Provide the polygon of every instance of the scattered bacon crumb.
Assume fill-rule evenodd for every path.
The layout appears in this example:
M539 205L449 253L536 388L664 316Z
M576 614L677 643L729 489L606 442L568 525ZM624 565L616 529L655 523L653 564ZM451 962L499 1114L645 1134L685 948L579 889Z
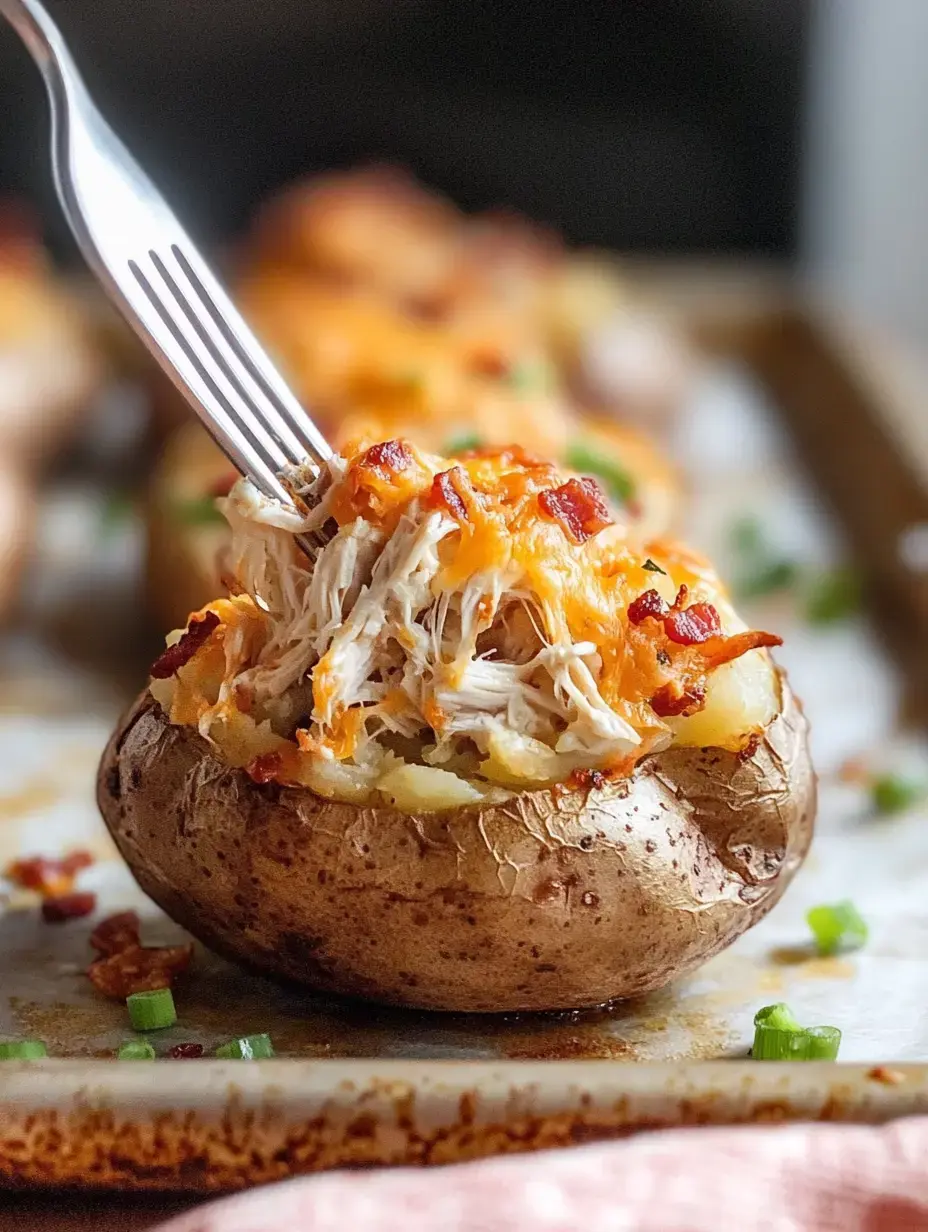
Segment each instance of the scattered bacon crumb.
M90 936L90 945L101 955L107 956L115 954L132 947L140 945L140 922L137 912L129 910L108 916L99 923Z
M71 893L77 873L95 863L93 856L85 850L76 850L61 858L38 856L15 860L6 869L4 875L21 888L36 891L45 898L60 897Z
M837 777L839 781L854 785L865 785L869 783L872 777L871 771L868 767L866 759L861 753L848 758L842 762L837 771Z
M203 616L191 619L187 629L178 642L164 651L150 668L150 676L155 679L168 679L187 663L207 640L220 623L218 615L209 610Z
M193 944L171 947L149 947L133 946L91 962L87 975L99 992L113 999L122 1000L134 993L154 990L171 986L175 977L187 969L192 958Z
M170 1049L168 1054L171 1058L178 1059L195 1059L203 1056L204 1049L202 1043L188 1042L175 1045Z
M466 478L465 473L461 467L454 467L438 474L434 478L427 502L430 507L435 508L443 507L460 521L468 521L468 511L461 492L461 484Z
M679 685L673 683L662 686L650 699L650 705L658 717L672 717L694 713L703 706L705 699L705 689L700 686L695 686L688 690L681 690Z
M584 477L580 479L572 478L557 488L544 491L539 494L539 504L544 514L561 525L564 530L578 543L583 543L613 522L603 491L593 478Z
M905 1074L898 1070L896 1070L880 1065L871 1069L867 1072L866 1077L872 1080L891 1086L902 1085L905 1081Z
M102 956L92 962L86 974L100 993L121 1001L133 993L171 986L175 977L188 968L194 949L191 943L170 947L143 947L140 943L139 917L134 910L113 914L102 921L90 936L90 945Z
M48 923L56 924L65 922L72 919L82 918L92 913L96 906L96 894L91 892L78 892L47 898L43 901L41 909L43 919Z
M730 636L717 636L704 643L702 654L708 671L738 658L751 650L776 647L782 645L782 638L762 631L746 631Z
M246 772L253 781L260 784L266 784L274 780L282 769L282 759L279 752L268 752L257 756L246 766Z

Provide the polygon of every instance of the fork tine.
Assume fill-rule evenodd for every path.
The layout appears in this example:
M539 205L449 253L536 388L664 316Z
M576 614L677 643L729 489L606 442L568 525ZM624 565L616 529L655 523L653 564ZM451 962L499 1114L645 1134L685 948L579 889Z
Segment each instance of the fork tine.
M316 427L302 405L272 366L263 364L264 355L251 331L225 293L206 268L198 272L191 261L179 246L174 244L171 251L216 328L249 376L298 443L297 461L307 454L320 467L331 454L331 447Z
M180 311L180 320L175 314L175 321L182 327L185 335L192 342L191 330L228 386L230 397L237 400L264 431L268 446L274 450L278 461L278 467L300 460L303 452L300 443L285 421L268 402L222 336L217 336L217 332L192 303L159 254L152 250L147 254Z
M244 473L252 475L269 495L290 500L277 475L288 460L272 440L259 434L262 425L250 421L222 387L222 376L211 371L210 363L204 361L159 294L156 287L136 262L130 261L129 266L138 287L168 333L168 338L159 330L159 342L178 375L193 391L202 405L208 409L212 422L220 434L219 444L224 448L232 444L238 456L237 461ZM132 299L131 304L144 322L150 314L139 311L140 305Z

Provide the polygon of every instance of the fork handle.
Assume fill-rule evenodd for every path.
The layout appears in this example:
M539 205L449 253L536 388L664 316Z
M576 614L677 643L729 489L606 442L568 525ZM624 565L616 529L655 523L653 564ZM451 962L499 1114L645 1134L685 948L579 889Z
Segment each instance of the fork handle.
M66 78L70 78L73 83L81 83L79 74L57 26L43 6L33 0L0 0L0 13L18 33L40 69L50 93L62 90L66 84Z

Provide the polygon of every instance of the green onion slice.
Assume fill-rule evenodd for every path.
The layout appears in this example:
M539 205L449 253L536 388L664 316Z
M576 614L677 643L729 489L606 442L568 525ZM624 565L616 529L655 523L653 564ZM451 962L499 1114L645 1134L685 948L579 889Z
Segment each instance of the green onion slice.
M801 1026L786 1003L777 1003L769 1006L764 1007L755 1014L754 1023L755 1027L762 1027L784 1031L797 1031L802 1030Z
M126 1040L117 1050L117 1060L139 1060L143 1061L154 1060L156 1056L155 1050L149 1042L142 1040Z
M657 573L667 577L666 571L649 557L645 561L642 567L647 571Z
M810 624L825 625L836 623L854 614L860 608L861 594L860 577L854 570L845 567L832 570L819 575L812 584L806 596L806 617Z
M828 1026L803 1029L787 1005L779 1003L760 1009L755 1016L755 1033L752 1053L753 1059L762 1060L804 1061L809 1060L836 1060L841 1040L841 1030Z
M225 525L226 519L216 505L216 498L212 495L176 501L172 507L172 514L176 521L182 524L190 526Z
M811 908L807 914L807 921L813 934L818 951L823 956L832 955L840 951L856 950L864 946L868 938L868 927L852 902L846 900L833 905L821 905Z
M635 494L635 485L633 479L617 460L604 454L597 445L581 440L577 440L568 445L565 461L570 468L582 474L590 475L603 481L613 499L624 504L632 500Z
M249 1060L266 1059L275 1056L271 1040L268 1034L263 1033L238 1038L220 1046L215 1051L215 1056L222 1059Z
M903 811L920 801L928 792L927 784L894 774L885 774L874 779L871 786L871 794L874 807L881 814L891 814Z
M463 431L447 439L444 448L444 454L452 456L462 454L480 448L483 442L478 433L474 432Z
M47 1057L47 1048L43 1041L35 1039L26 1039L24 1040L0 1042L0 1060L31 1060Z
M833 1061L837 1059L842 1037L841 1031L837 1028L829 1026L822 1026L808 1029L801 1033L804 1040L804 1055L795 1059L810 1060L826 1060Z
M168 987L160 989L132 994L126 1000L130 1020L134 1029L140 1031L159 1030L173 1025L177 1018L172 992Z

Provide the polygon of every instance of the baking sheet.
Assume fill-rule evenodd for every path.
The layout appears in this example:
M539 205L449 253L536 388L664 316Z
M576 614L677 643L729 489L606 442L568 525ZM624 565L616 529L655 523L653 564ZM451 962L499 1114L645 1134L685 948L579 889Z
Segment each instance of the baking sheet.
M567 1079L564 1066L532 1067L528 1105L573 1118L606 1090L610 1115L587 1116L609 1133L635 1121L612 1097L630 1083L664 1110L639 1112L640 1123L685 1120L695 1098L706 1097L720 1120L762 1114L780 1083L782 1115L825 1115L839 1084L847 1115L876 1116L928 1106L922 1069L875 1072L882 1102L875 1112L859 1085L870 1066L918 1061L928 1055L928 843L925 809L883 820L870 815L865 790L841 779L845 761L865 755L868 765L928 775L928 755L921 739L898 729L899 680L862 617L828 628L810 628L787 596L745 609L748 620L782 633L786 643L780 655L810 716L822 797L817 834L809 859L780 907L730 949L669 990L596 1014L492 1018L428 1015L326 1001L245 973L198 948L191 974L176 990L180 1025L158 1035L159 1050L192 1039L210 1046L236 1033L267 1030L281 1058L326 1059L331 1065L287 1068L286 1062L238 1069L206 1061L158 1067L66 1065L51 1083L45 1076L52 1064L0 1069L0 1106L10 1124L30 1110L30 1094L76 1113L90 1082L107 1109L138 1118L153 1104L211 1116L229 1098L228 1083L256 1098L273 1087L291 1119L306 1115L307 1082L318 1107L348 1105L401 1061L400 1089L414 1094L441 1062L484 1062L469 1078L456 1078L438 1120L462 1124L461 1091L523 1083L525 1060L671 1062L745 1058L758 1006L786 999L803 1022L837 1024L844 1032L842 1060L865 1065L859 1072L815 1066L790 1079L792 1067L734 1066L654 1066L633 1079L625 1067ZM108 525L98 483L77 468L48 494L36 567L29 594L30 627L0 640L0 860L87 847L98 859L79 884L99 894L99 915L133 906L142 913L145 941L174 940L180 931L138 892L103 830L92 798L96 761L117 714L141 683L152 651L140 602L141 543L134 521ZM730 528L737 517L756 514L780 549L815 566L841 558L841 540L794 466L776 415L746 372L721 364L708 370L672 443L694 493L682 535L711 552L723 570L730 564ZM0 921L0 1035L43 1037L53 1057L109 1057L127 1033L124 1006L100 998L84 976L92 919L55 927L42 922L33 897L10 890ZM812 955L803 916L810 905L852 897L870 925L870 943L862 953L825 959ZM131 416L118 401L103 415L90 465L119 473L133 454ZM9 1133L0 1132L0 1179L37 1179L10 1155ZM99 1176L96 1183L143 1183L129 1166ZM373 1068L336 1064L337 1058L371 1058ZM798 1082L806 1102L789 1103ZM239 1180L257 1178L243 1163Z

